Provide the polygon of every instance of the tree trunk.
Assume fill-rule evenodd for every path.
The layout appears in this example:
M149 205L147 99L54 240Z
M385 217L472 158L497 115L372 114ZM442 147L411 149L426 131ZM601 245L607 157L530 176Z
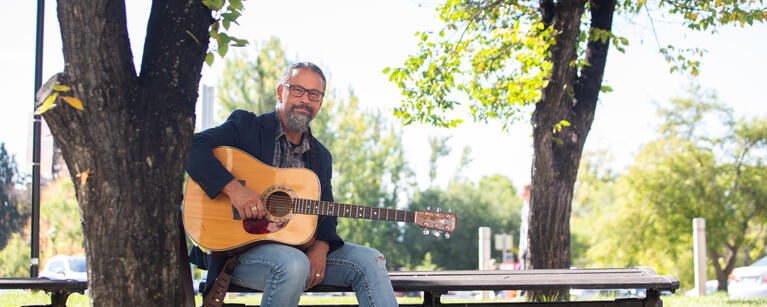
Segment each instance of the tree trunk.
M88 277L92 306L194 306L194 298L185 294L191 278L184 254L178 252L179 242L185 238L179 230L179 207L182 197L183 167L194 128L194 111L200 74L209 39L210 11L198 0L154 1L148 25L140 76L136 75L127 31L124 1L99 1L59 0L57 5L66 70L58 76L58 83L69 86L72 90L62 95L78 97L82 102L85 110L77 110L62 102L43 114L61 150L73 180L80 206L88 268Z
M577 59L577 39L580 33L581 20L585 7L585 1L541 1L541 12L545 25L557 29L556 43L550 47L552 67L549 83L543 90L541 102L537 102L533 117L534 160L533 160L529 224L529 260L527 269L570 268L570 216L574 185L584 144L593 120L605 65L609 41L590 41L587 46L586 61L591 65L582 67L579 78L576 65L572 65ZM615 0L602 1L590 1L592 27L610 31ZM535 301L568 299L567 289L543 291L531 291L527 299ZM554 131L555 126L563 120L569 122L571 126L561 126L561 130Z
M716 278L718 282L717 291L727 291L727 283L729 276L735 268L735 262L736 258L739 248L739 244L732 245L734 246L727 245L727 254L725 258L725 264L723 268L722 265L719 261L720 255L714 246L707 247L709 256L715 270Z

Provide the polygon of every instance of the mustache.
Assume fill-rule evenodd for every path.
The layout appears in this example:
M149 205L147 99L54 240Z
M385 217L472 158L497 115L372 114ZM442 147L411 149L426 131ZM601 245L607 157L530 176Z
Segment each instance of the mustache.
M314 112L314 110L311 106L305 105L294 105L289 108L290 113L293 113L296 109L301 108L306 110L311 114L315 113Z

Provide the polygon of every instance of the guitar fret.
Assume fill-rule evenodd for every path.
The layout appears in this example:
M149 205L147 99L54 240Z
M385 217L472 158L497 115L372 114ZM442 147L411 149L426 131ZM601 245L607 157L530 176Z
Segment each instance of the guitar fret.
M402 222L415 222L415 212L405 210L401 210L377 207L372 207L322 201L297 198L293 200L293 209L295 213L306 214L336 216L353 218Z

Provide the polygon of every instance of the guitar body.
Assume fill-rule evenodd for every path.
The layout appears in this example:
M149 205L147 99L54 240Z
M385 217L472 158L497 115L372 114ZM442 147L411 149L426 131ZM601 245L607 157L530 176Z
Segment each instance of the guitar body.
M216 198L211 200L197 183L189 177L186 184L183 211L183 221L187 234L194 243L216 254L230 255L239 253L257 244L271 242L291 245L304 249L311 245L315 237L318 220L318 215L285 212L274 213L270 206L264 203L270 213L268 218L253 220L242 220L229 199L224 193L220 193ZM230 147L216 147L213 152L217 159L241 182L250 189L264 196L265 191L272 190L276 187L281 191L286 191L293 197L314 200L319 200L321 191L318 177L310 170L302 168L275 168L261 162L241 150Z

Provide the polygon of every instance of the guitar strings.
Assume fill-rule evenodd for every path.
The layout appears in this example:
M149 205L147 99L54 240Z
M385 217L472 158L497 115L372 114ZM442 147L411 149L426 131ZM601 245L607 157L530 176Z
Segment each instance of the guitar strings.
M289 196L279 195L273 195L268 196L267 201L270 205L269 208L277 209L281 210L285 210L293 208L293 200ZM344 206L354 206L358 208L362 208L364 213L364 210L377 210L380 212L381 209L386 210L391 212L392 211L396 214L407 214L408 211L399 210L395 209L382 208L372 207L359 206L343 204L335 204L339 207ZM318 202L322 205L322 201L315 201L313 202ZM306 200L308 201L312 201L314 200ZM301 200L300 198L296 200Z

